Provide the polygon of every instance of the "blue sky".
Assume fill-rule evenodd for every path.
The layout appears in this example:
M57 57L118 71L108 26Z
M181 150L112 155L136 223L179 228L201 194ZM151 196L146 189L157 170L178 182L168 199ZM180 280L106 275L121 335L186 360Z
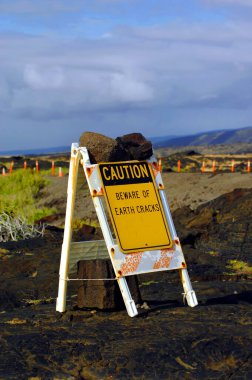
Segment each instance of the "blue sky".
M252 0L99 0L72 0L0 0L0 150L36 148L66 145L76 142L83 131L94 131L113 137L133 132L140 132L147 136L182 135L217 129L238 128L252 124Z

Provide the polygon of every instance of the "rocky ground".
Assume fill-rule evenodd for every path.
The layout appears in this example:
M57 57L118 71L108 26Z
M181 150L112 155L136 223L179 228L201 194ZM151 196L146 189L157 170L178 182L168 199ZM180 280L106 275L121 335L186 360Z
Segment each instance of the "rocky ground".
M235 173L219 173L215 174L209 173L178 173L163 171L162 178L165 185L165 189L171 210L174 211L185 206L190 206L191 209L195 209L201 204L214 199L237 188L252 188L251 174L243 173L239 172ZM57 214L48 220L49 223L59 227L63 227L64 223L67 193L67 187L68 175L61 178L49 176L50 184L44 189L38 204L40 206L57 207ZM80 166L77 187L77 191L74 220L85 220L87 223L96 224L96 214L82 168Z
M191 280L200 304L193 309L183 304L182 288L177 271L138 276L143 303L139 307L139 316L131 319L124 309L116 311L78 310L76 304L77 282L70 283L68 289L67 312L62 314L55 312L55 301L57 294L59 262L63 232L59 227L63 220L66 195L66 177L53 179L54 192L47 190L45 202L58 202L59 209L58 218L51 222L55 227L48 227L44 237L18 242L0 243L0 379L148 379L252 379L252 312L251 308L252 296L251 261L252 239L252 195L250 175L240 174L207 175L164 173L164 178L169 199L172 204L174 221L182 242ZM78 184L81 195L77 201L77 218L92 219L91 208L85 211L89 202L85 183L80 177ZM101 238L100 232L98 228L86 230L85 239ZM230 260L245 264L238 269L230 264Z

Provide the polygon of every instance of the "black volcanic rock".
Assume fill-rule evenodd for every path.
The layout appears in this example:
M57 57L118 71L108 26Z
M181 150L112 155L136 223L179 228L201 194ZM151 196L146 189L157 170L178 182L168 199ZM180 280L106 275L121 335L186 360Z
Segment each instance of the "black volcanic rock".
M225 265L228 260L240 260L251 264L252 240L252 189L236 189L200 206L194 211L187 207L175 211L173 215L175 224L182 243L186 244L190 244L200 252L208 253L213 252L217 256L219 261Z
M104 135L92 132L84 132L81 136L79 142L80 146L84 146L88 149L91 163L108 162L113 162L133 160L144 160L149 158L153 154L152 149L152 145L150 141L146 140L142 134L138 133L132 133L121 137L117 137L115 140Z
M139 317L129 318L125 309L119 311L79 310L76 306L78 281L70 281L67 294L67 311L63 313L55 312L55 306L58 288L60 255L63 231L50 229L43 238L32 239L18 242L0 243L1 252L0 259L0 378L9 380L44 379L111 379L119 380L144 379L248 379L252 377L250 352L252 343L251 321L252 317L252 285L249 279L223 275L222 261L230 257L230 247L238 247L236 252L246 251L246 244L251 244L251 190L237 190L202 206L193 213L189 208L174 214L176 228L179 216L179 230L184 232L184 239L190 240L197 250L185 245L185 251L190 277L200 305L192 309L183 304L182 287L177 270L138 275L142 297L147 308L139 308ZM219 256L210 261L209 249L218 250ZM90 229L90 238L97 238Z
M91 163L107 162L111 162L130 159L130 158L125 150L118 146L117 141L104 135L92 132L85 132L80 136L79 145L87 148L89 153Z
M152 148L152 143L145 138L142 134L138 133L132 133L130 134L125 135L116 138L117 141L122 148L127 151L130 156L130 159L142 160L147 159L152 156L153 153Z

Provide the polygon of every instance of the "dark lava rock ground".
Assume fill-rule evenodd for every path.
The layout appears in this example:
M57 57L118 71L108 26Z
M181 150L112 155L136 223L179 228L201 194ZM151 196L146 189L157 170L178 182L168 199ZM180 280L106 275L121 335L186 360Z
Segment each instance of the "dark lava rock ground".
M191 281L200 303L197 307L191 308L183 304L182 288L177 271L143 275L139 276L140 289L144 304L139 306L139 316L131 319L125 311L77 310L76 305L77 282L70 282L68 290L67 311L62 314L55 312L55 300L57 296L59 264L63 230L48 228L44 237L18 242L0 243L0 379L119 379L161 380L166 379L252 379L252 280L248 272L236 275L227 268L227 261L234 258L250 263L252 238L251 227L252 190L236 190L204 205L193 211L187 208L174 212L174 221L182 241ZM101 233L97 231L85 239L95 238Z

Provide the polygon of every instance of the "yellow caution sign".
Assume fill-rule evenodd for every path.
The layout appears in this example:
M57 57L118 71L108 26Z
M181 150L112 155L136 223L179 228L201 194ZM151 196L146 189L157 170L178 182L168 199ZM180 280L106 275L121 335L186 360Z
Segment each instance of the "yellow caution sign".
M171 248L173 244L160 197L155 182L150 164L144 161L130 162L107 163L99 164L99 169L104 188L104 193L119 246L122 252L129 253L136 251L141 251L163 249L167 249Z

